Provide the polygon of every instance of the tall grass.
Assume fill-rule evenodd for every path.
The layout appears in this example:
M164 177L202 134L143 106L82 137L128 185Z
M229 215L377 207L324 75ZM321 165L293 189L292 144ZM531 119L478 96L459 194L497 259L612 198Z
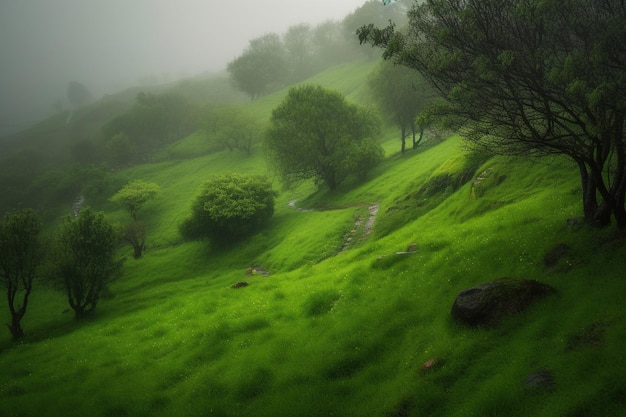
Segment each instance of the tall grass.
M468 168L457 137L417 152L392 156L370 181L335 193L316 192L310 183L292 191L280 190L275 216L265 230L227 251L205 242L180 242L177 230L202 180L218 172L267 173L263 156L224 152L133 167L125 175L159 184L162 192L138 213L150 226L146 254L139 260L128 260L123 278L111 285L112 298L102 299L93 317L78 323L71 318L62 295L42 287L36 288L23 325L28 336L20 343L12 343L7 332L0 334L0 415L13 416L459 416L621 416L626 408L625 362L620 343L626 338L623 307L625 248L610 237L612 232L568 227L566 219L580 215L578 179L570 162L558 159L539 162L493 158L484 161L460 183L434 190L422 203L412 196L440 174L456 175ZM465 329L452 322L449 312L455 295L464 288L503 276L537 279L554 286L559 292L493 329ZM549 389L528 389L524 379L541 369L551 371L556 385ZM572 251L555 266L545 266L544 257L556 244L567 244ZM380 205L372 233L367 235L354 223L368 215L368 205ZM126 221L124 211L109 205L107 215L118 222ZM294 199L313 211L296 211L287 204ZM269 276L246 274L249 267L265 268ZM385 145L397 146L395 135L389 132ZM336 69L343 77L358 67ZM248 281L248 287L232 288L238 281ZM432 359L438 365L424 369L424 364ZM319 79L337 80L330 72ZM414 243L415 252L401 254Z

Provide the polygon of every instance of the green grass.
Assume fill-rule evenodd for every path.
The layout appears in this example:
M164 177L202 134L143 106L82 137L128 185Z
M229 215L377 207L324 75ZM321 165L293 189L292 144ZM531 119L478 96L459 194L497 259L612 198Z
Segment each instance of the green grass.
M493 158L476 162L461 152L461 140L456 137L404 155L392 153L367 183L352 186L335 193L317 192L311 184L279 193L275 216L265 230L229 250L213 247L207 242L181 243L177 231L202 180L219 172L266 173L265 161L258 150L251 155L226 152L145 165L126 170L124 176L158 183L161 194L138 212L151 228L144 258L127 261L124 277L110 286L114 297L101 300L92 318L75 323L62 294L38 286L23 323L27 338L14 344L6 331L0 335L0 415L13 416L397 416L567 416L622 416L626 407L626 362L621 348L626 335L623 295L626 291L624 245L609 239L613 231L567 227L566 219L581 215L578 177L574 165L563 159L533 161ZM451 321L450 310L456 293L470 286L503 276L541 280L559 291L492 330L463 329ZM556 385L552 391L526 389L525 377L543 368L553 373ZM355 64L318 76L348 90L347 75L367 71ZM567 259L554 267L545 267L543 256L559 242L572 247ZM370 236L354 223L368 216L367 206L376 203L380 207ZM456 181L416 197L415 193L445 173ZM124 222L129 214L111 204L106 206L109 218ZM266 116L271 96L249 105ZM400 148L395 132L387 132L385 149ZM245 274L251 266L266 268L270 276ZM292 200L314 211L297 211L287 205ZM422 365L434 358L440 365L423 372ZM414 242L417 253L398 254ZM341 250L349 236L355 239L346 251ZM247 281L248 287L233 289L233 283ZM457 178L474 166L463 182ZM5 300L0 301L0 311L6 311Z

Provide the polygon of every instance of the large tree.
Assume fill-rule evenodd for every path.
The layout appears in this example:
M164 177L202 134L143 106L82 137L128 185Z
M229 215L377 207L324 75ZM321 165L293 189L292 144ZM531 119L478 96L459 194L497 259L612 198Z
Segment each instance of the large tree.
M25 209L9 213L0 218L0 283L6 288L8 304L11 316L11 323L6 325L15 339L20 338L24 335L20 322L25 314L35 277L42 258L42 249L39 237L41 226L41 219L35 212L29 209Z
M75 219L68 217L58 233L57 242L57 251L55 255L53 273L60 283L68 298L69 305L74 310L76 319L82 318L85 314L95 309L101 295L108 283L121 275L124 259L117 256L116 252L118 237L116 229L104 218L104 214L94 212L89 208L83 208Z
M426 117L418 120L417 116L424 110L434 96L434 92L430 86L419 73L404 66L398 65L385 61L379 67L370 77L369 84L375 99L381 109L401 131L401 152L405 152L406 144L406 138L410 132L412 136L412 145L414 149L418 146L422 139L426 125Z
M378 134L380 121L377 117L366 110L346 101L345 97L337 92L313 85L305 85L291 88L282 103L273 110L265 141L266 152L271 164L287 185L305 179L312 178L327 185L329 189L334 190L360 167L359 177L365 174L363 160L369 160L367 168L371 169L382 160L382 149L373 139Z
M541 0L429 0L423 5L415 4L409 13L408 32L398 32L393 25L380 29L368 24L359 30L360 39L386 48L383 55L420 72L435 86L447 101L445 111L468 140L498 153L526 155L564 154L576 163L580 172L584 216L589 223L607 225L613 215L620 229L626 229L625 195L626 191L626 154L625 145L626 95L626 8L622 0L573 1Z

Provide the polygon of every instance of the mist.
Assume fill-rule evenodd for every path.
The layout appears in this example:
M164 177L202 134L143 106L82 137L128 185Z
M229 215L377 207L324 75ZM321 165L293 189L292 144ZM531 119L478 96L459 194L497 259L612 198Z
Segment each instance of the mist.
M42 118L52 114L65 104L67 84L75 80L85 85L95 99L131 86L167 82L208 72L219 72L247 46L249 40L269 32L283 33L289 26L305 22L313 25L328 20L340 20L367 0L261 0L218 1L214 0L91 0L28 0L30 1L0 1L0 137L24 128Z

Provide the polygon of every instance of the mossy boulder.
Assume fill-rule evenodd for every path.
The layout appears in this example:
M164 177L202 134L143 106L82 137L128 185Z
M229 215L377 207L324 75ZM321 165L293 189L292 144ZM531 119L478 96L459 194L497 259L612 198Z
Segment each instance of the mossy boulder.
M461 291L457 296L452 307L451 313L454 320L461 324L472 327L489 327L497 325L502 318L521 312L538 300L556 292L554 288L546 284L533 280L505 278L501 278Z

